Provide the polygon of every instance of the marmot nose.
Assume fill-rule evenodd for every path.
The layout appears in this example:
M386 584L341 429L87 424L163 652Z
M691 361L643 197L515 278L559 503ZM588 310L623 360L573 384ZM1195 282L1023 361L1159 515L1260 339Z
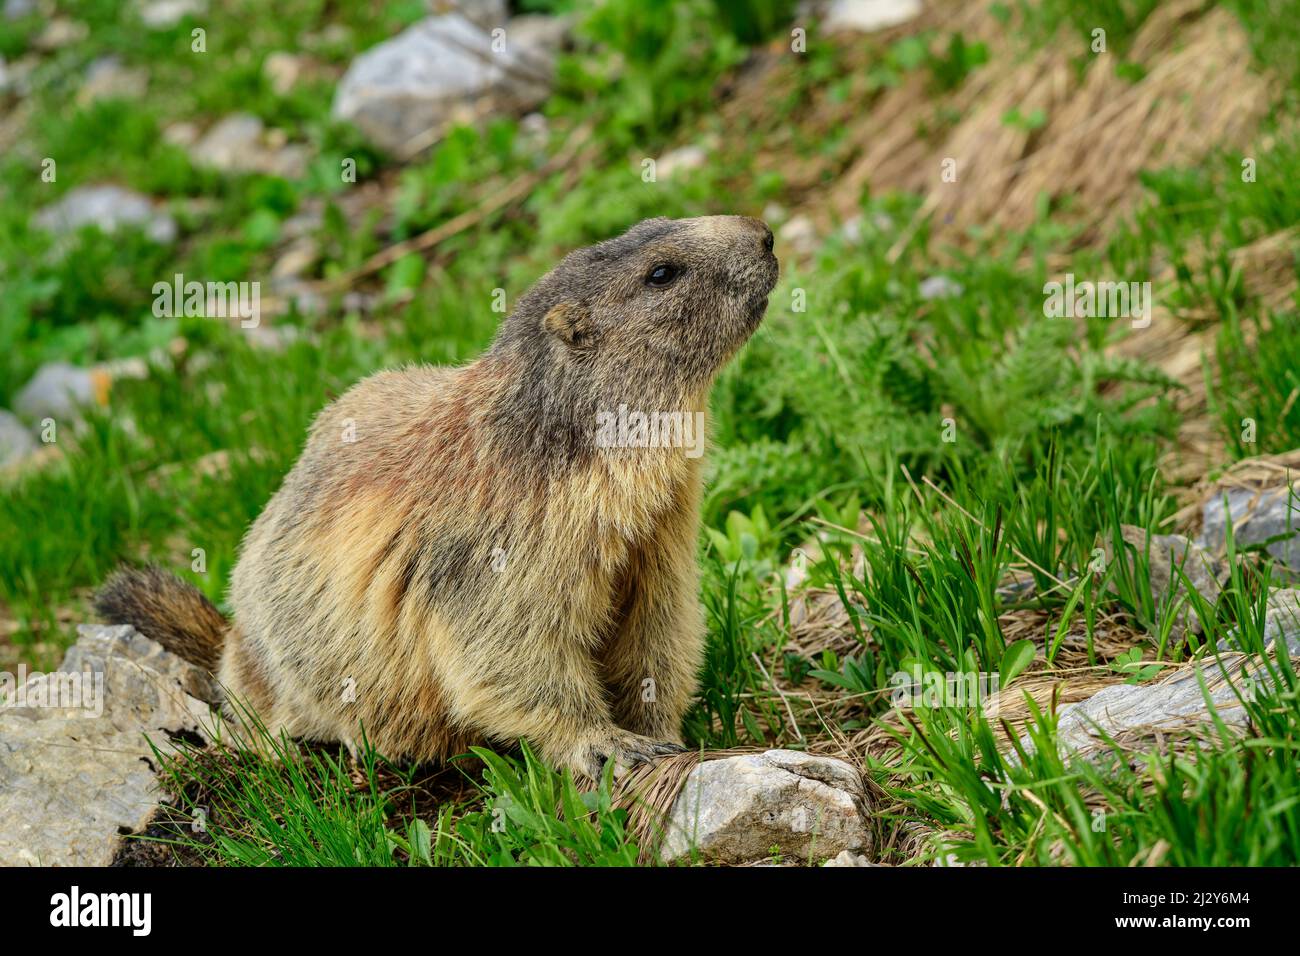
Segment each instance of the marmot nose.
M774 236L772 231L764 220L754 217L744 217L748 224L754 228L758 235L761 244L766 253L771 254L774 248Z

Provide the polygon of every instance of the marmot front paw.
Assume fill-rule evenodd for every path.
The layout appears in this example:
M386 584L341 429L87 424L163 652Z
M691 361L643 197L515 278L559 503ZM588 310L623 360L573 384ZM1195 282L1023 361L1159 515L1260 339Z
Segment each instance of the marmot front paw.
M616 730L596 740L588 742L579 749L570 765L574 770L594 780L599 780L605 765L611 759L614 763L614 775L617 779L630 769L640 763L650 762L659 757L685 752L686 747L672 741L660 740L626 731Z

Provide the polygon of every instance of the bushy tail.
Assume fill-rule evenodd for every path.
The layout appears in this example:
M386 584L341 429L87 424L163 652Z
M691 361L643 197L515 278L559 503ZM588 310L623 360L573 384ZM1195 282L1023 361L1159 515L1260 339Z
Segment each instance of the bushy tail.
M122 568L115 572L95 595L95 609L108 623L129 624L170 651L214 674L217 670L228 621L196 587L154 565L142 569Z

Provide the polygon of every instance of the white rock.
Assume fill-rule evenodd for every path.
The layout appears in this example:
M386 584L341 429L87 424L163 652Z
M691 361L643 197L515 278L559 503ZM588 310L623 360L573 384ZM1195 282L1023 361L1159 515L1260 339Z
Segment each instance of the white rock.
M48 417L59 421L75 418L79 409L106 401L110 380L106 373L77 367L64 362L53 362L42 366L33 377L19 392L13 401L13 408L19 415L33 422L39 422Z
M77 102L83 105L105 98L137 98L143 95L147 87L148 75L142 70L125 68L117 56L106 56L93 61L87 68L85 80L77 95Z
M192 123L184 121L178 121L165 127L162 135L165 142L183 148L191 146L198 141L200 134L198 127Z
M206 13L207 7L205 0L153 0L139 4L139 13L141 20L150 28L156 30L171 29L187 16L199 17Z
M663 862L692 860L693 851L706 860L730 863L756 862L769 856L774 848L784 856L803 859L834 856L845 850L867 850L871 838L865 822L866 797L859 772L841 760L793 751L771 750L758 754L749 754L702 762L690 773L668 816L659 854Z
M675 175L702 167L707 161L709 155L703 147L696 145L689 145L667 152L656 161L655 166L656 179L665 180L671 179Z
M71 233L86 225L94 225L102 231L111 234L123 227L137 227L156 242L166 244L175 240L177 232L176 222L166 213L156 209L148 197L115 185L76 186L57 202L38 213L33 221L38 227L59 235Z
M237 113L225 117L212 126L189 150L194 164L228 172L257 172L292 179L300 177L304 172L309 155L307 148L299 145L282 145L283 134L277 136L276 131L266 131L260 118L248 113Z
M361 54L354 60L337 88L332 110L334 118L352 122L378 147L401 155L436 141L439 130L448 122L469 122L498 111L527 112L548 96L552 71L550 49L554 34L534 18L494 19L478 23L456 12L424 19L393 38ZM493 22L504 28L504 50L493 50Z
M848 850L844 850L836 856L825 861L823 867L869 867L876 866L865 855Z
M41 33L33 39L32 44L36 49L51 52L81 41L89 34L89 27L83 22L60 17L48 21Z
M825 29L829 32L847 30L866 33L878 31L905 23L920 15L922 8L921 0L832 0L822 21Z
M811 219L803 215L796 215L781 225L778 231L779 238L800 254L809 254L815 251L819 244L816 229Z
M294 54L282 51L277 51L268 55L263 64L263 71L273 91L279 95L283 95L291 90L296 83L303 70L302 59Z
M920 283L919 290L919 295L921 299L926 301L961 296L965 288L959 283L943 275L936 275L927 278Z

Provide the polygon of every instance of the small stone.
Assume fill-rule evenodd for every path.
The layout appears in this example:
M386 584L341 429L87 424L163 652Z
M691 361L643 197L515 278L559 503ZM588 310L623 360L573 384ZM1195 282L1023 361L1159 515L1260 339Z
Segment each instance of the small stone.
M782 242L788 244L798 254L810 254L815 251L818 245L818 238L815 226L807 216L797 215L786 222L779 228L778 235Z
M68 235L87 225L93 225L105 233L111 234L124 227L137 227L157 243L166 244L175 240L177 233L176 223L169 215L156 209L148 197L115 185L76 186L57 202L38 213L33 221L37 226L57 235Z
M13 413L0 408L0 468L15 464L35 451L37 447L36 441L26 426Z
M868 850L871 838L865 822L866 795L859 772L841 760L793 751L771 750L758 754L748 754L701 762L688 776L668 816L659 855L662 862L690 861L696 853L705 860L732 864L762 861L776 851L784 857L804 859L837 855L845 850Z
M181 121L167 125L162 135L165 142L179 147L186 148L190 147L199 139L200 131L194 123Z
M278 50L268 55L263 63L263 72L276 95L285 95L294 87L303 71L303 60L294 54Z
M299 277L313 266L319 257L319 252L316 242L308 237L293 242L273 265L271 276L275 280Z
M144 70L129 69L123 66L119 58L115 56L106 56L93 61L87 69L86 78L77 95L77 102L83 106L100 99L113 98L129 99L142 97L147 87L148 75Z
M876 866L865 855L846 849L834 857L825 861L823 867L869 867Z
M61 18L56 18L49 21L39 35L32 40L34 48L46 52L52 52L85 39L89 32L89 27L84 22Z
M688 145L664 154L655 162L656 178L663 180L671 179L675 175L693 170L704 166L708 158L707 152L703 147L696 145Z
M176 26L187 16L199 17L206 13L207 6L205 0L151 0L140 5L139 14L141 19L148 28L155 30L166 30Z
M1216 663L1180 669L1165 681L1140 685L1121 683L1105 687L1086 700L1067 705L1060 710L1057 728L1057 749L1063 755L1073 753L1090 754L1108 751L1107 738L1116 738L1131 733L1143 734L1188 731L1211 722L1198 679L1198 674L1206 680L1218 717L1226 726L1241 728L1247 725L1247 716L1236 697L1240 690L1222 679ZM1020 739L1027 753L1035 748L1029 734Z
M350 312L367 313L373 311L380 303L380 298L373 294L351 290L342 297L341 304L344 312Z
M281 130L266 131L260 118L250 114L240 113L229 115L216 123L189 149L194 164L228 172L257 172L291 179L298 178L304 173L309 153L305 147L285 144L285 136Z
M928 276L919 286L919 297L925 301L957 297L963 294L964 288L961 284L943 275Z

